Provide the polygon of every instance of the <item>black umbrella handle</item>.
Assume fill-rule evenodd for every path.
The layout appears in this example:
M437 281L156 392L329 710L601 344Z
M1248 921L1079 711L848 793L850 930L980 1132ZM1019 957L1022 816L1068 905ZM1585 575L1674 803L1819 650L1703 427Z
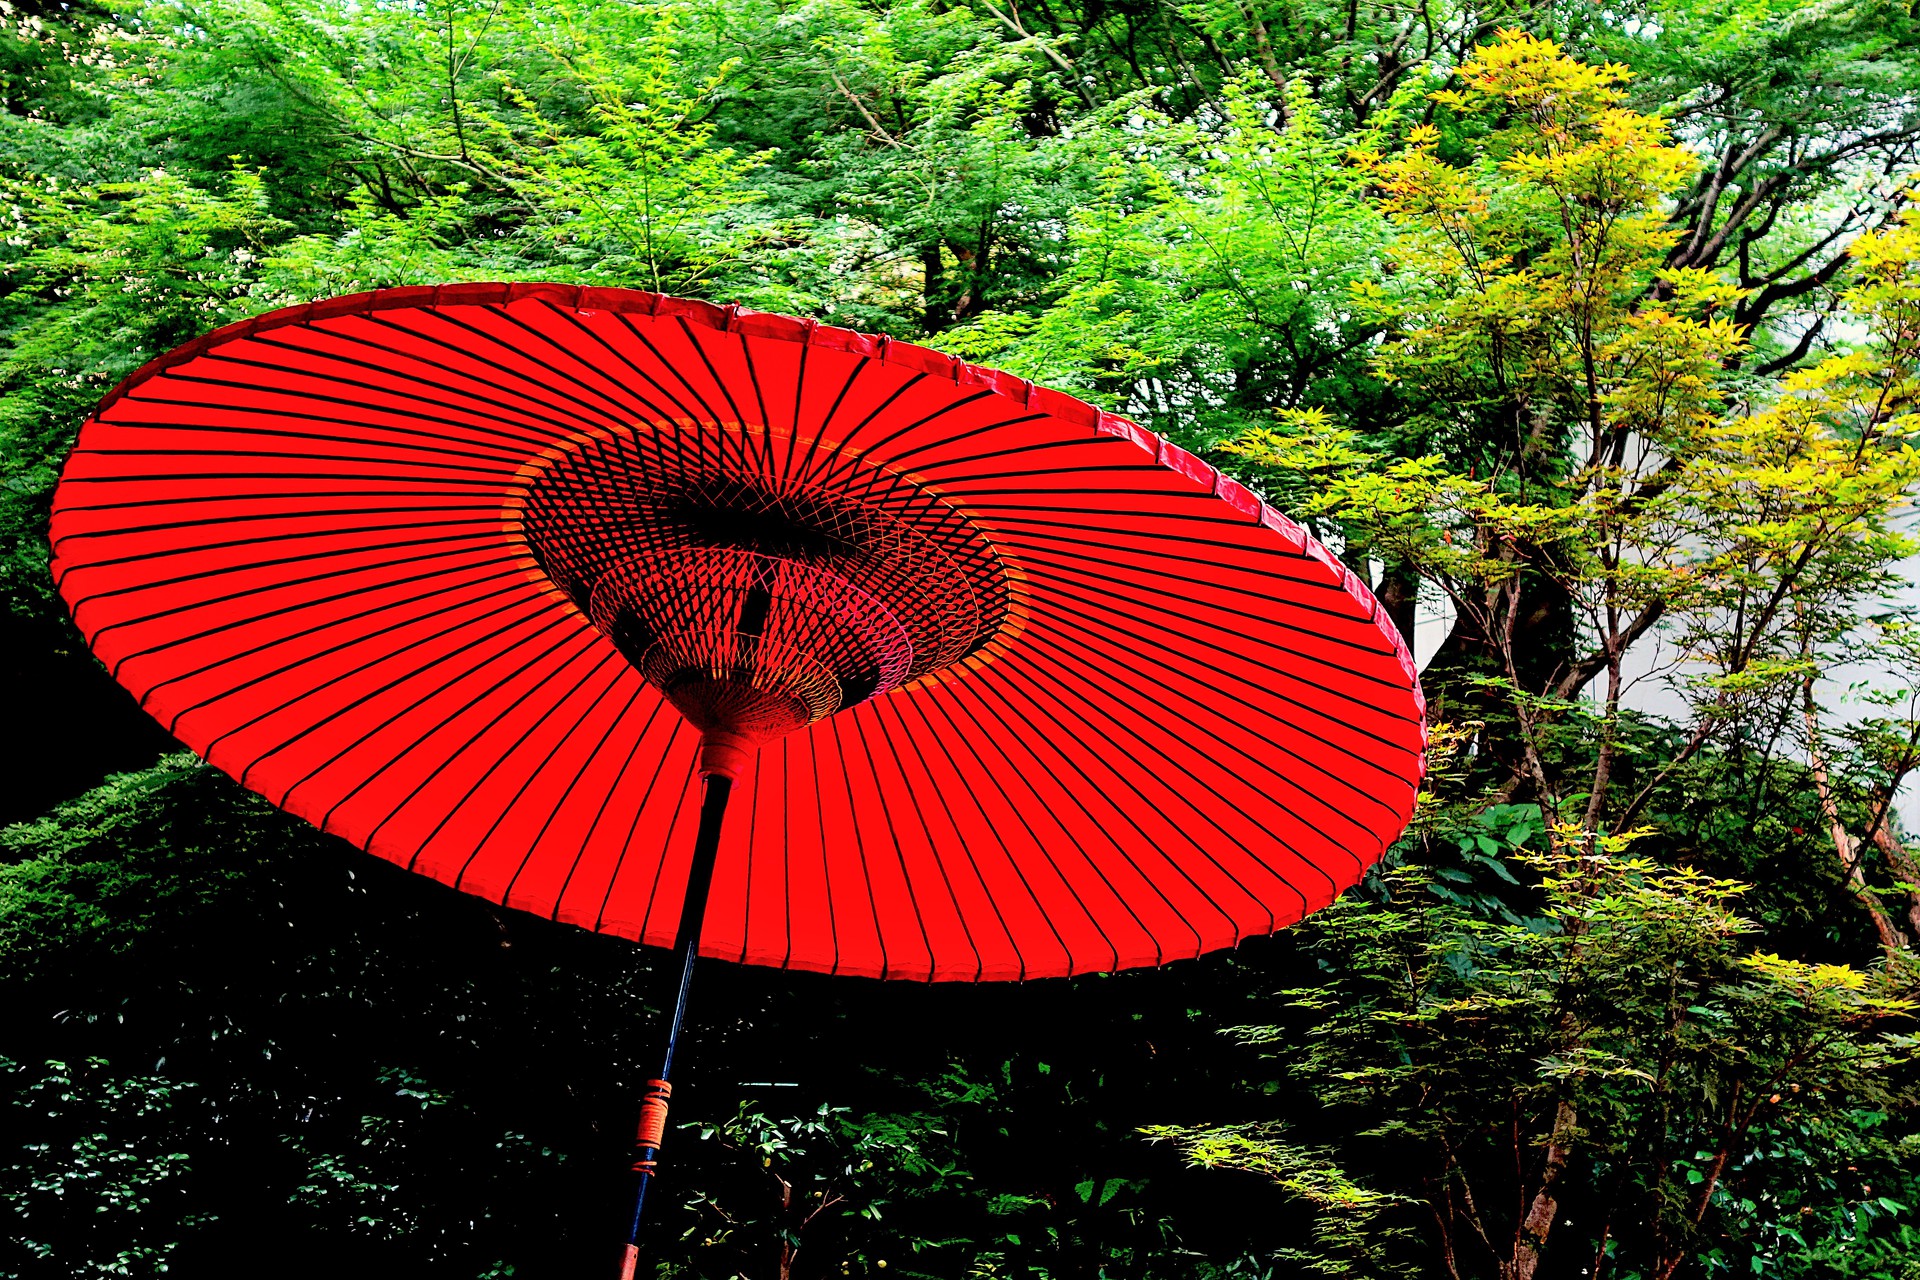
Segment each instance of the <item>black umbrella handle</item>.
M671 1087L669 1081L686 1008L699 945L701 929L715 865L724 816L732 786L731 776L716 771L705 776L705 790L676 944L682 969L660 1077L647 1082L636 1139L637 1152L632 1171L638 1175L631 1226L623 1256L621 1280L633 1280L639 1259L638 1240L648 1186L655 1171L666 1122Z

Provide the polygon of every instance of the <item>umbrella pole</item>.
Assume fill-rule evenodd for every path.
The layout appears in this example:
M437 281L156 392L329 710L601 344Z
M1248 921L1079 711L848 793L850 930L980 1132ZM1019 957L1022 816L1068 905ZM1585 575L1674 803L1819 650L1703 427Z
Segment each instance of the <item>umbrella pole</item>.
M639 1259L638 1240L648 1186L654 1173L665 1126L671 1088L669 1080L688 1001L689 992L699 948L700 934L717 854L722 824L733 780L726 772L706 772L702 809L676 943L681 969L676 1001L659 1078L647 1082L636 1139L637 1151L632 1170L638 1175L631 1225L622 1263L621 1280L633 1280Z

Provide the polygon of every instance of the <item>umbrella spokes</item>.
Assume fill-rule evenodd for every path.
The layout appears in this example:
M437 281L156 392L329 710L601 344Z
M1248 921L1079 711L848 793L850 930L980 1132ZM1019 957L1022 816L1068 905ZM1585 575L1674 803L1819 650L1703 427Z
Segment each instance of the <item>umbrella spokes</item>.
M524 535L541 567L702 736L711 770L735 776L756 747L956 663L981 647L1006 621L1011 593L1000 554L973 522L929 488L818 439L776 441L764 427L723 423L720 447L711 447L710 432L669 421L584 437L553 451L532 471L515 503Z
M678 547L636 557L605 572L591 592L588 611L594 622L696 728L765 742L899 685L913 665L915 646L893 609L827 567L732 547Z

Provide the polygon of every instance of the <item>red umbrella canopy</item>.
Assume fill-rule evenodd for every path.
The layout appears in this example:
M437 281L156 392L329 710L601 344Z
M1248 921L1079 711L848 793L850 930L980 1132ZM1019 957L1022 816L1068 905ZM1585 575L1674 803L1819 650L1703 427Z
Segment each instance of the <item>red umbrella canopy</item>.
M1074 399L922 348L803 321L623 290L476 283L379 291L276 312L212 333L130 376L83 427L56 497L51 539L59 588L95 654L170 732L253 791L385 859L512 907L658 945L672 945L688 876L703 766L736 779L700 937L700 954L750 963L904 979L1018 979L1166 963L1287 926L1351 886L1405 826L1423 769L1423 707L1409 654L1367 589L1301 529L1186 451Z

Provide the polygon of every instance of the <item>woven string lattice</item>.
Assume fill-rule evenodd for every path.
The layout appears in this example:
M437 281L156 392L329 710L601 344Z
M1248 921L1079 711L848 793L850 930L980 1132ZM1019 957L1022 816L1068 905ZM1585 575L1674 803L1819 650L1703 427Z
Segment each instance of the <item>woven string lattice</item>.
M903 477L818 445L775 438L735 426L715 431L665 424L581 439L547 459L522 492L524 531L544 570L697 729L763 742L946 666L974 651L1000 627L1009 608L1006 576L998 555L974 525L939 497Z

